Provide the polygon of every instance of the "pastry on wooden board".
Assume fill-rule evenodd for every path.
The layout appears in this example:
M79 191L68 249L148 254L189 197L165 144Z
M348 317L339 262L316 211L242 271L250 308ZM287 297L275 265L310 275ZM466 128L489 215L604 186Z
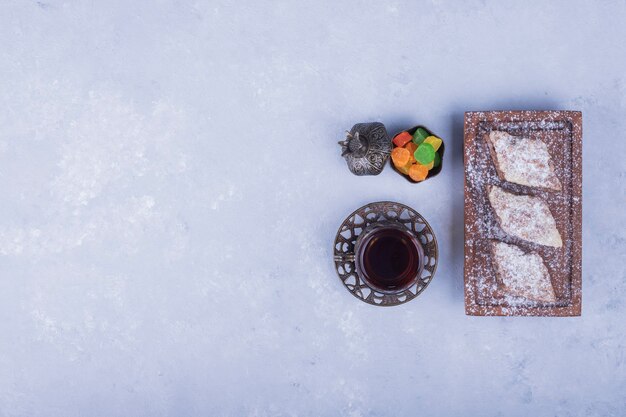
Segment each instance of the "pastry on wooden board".
M555 173L554 167L547 146L542 140L513 135L502 131L492 131L485 135L485 140L487 144L499 178L506 181L531 187L538 187L558 191L562 189L561 183Z
M467 315L486 316L539 316L560 317L581 315L582 279L582 113L575 111L489 111L465 113L464 136L464 155L465 173L464 202L465 250L464 274L465 311ZM515 271L530 268L523 278ZM518 266L503 269L516 262Z
M543 261L542 257L535 252L530 252L526 253L517 246L494 240L492 242L492 262L499 282L507 295L517 297L521 297L531 301L548 302L556 302L556 297L552 286L549 272Z
M539 197L527 195L519 195L508 192L497 186L493 185L488 187L488 195L489 201L495 212L499 224L503 231L512 236L537 244L559 248L563 246L561 235L557 229L555 220L546 202Z

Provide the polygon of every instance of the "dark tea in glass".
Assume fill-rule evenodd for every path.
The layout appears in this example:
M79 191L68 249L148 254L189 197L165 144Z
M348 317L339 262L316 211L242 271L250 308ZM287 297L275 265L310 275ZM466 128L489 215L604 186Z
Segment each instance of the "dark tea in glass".
M373 288L382 292L400 292L412 286L417 280L422 271L423 249L415 235L401 224L388 222L375 224L364 231L357 241L355 253L355 259L357 271L362 278Z

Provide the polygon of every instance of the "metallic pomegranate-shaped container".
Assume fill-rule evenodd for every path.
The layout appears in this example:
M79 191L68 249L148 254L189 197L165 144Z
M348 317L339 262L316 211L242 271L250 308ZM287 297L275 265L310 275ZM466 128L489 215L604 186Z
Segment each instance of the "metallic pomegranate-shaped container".
M354 125L347 135L346 140L338 142L342 149L342 155L346 160L348 167L353 174L361 176L364 175L377 175L382 171L391 151L391 141L384 125L378 121L371 123L359 123Z

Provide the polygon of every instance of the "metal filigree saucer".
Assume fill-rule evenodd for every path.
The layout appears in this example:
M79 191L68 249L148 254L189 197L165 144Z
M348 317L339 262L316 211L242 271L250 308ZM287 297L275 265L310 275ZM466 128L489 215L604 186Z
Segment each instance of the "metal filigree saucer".
M385 201L371 203L359 208L347 217L341 225L335 238L334 249L334 260L336 270L343 284L354 296L367 303L379 306L392 306L405 303L415 298L424 291L433 278L437 267L438 257L438 250L436 238L429 224L418 212L407 206L399 203ZM421 275L413 285L407 289L397 293L382 293L369 286L357 273L354 260L354 251L357 238L368 225L382 221L391 221L400 223L413 232L419 238L424 250L424 267Z

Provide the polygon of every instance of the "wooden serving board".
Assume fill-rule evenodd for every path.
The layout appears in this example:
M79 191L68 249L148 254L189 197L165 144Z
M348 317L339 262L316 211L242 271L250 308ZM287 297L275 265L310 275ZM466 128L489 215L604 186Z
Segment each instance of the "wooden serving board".
M581 310L582 233L582 114L575 111L489 111L489 112L465 112L464 145L465 183L464 188L465 257L464 261L465 303L466 314L482 316L580 316ZM562 191L552 191L520 185L501 180L498 176L484 136L494 129L541 140L546 144L554 165L555 172L562 185ZM563 241L562 248L546 247L507 235L499 226L487 197L487 185L497 185L510 192L540 197L547 202ZM492 265L490 243L492 238L516 245L526 252L534 251L542 257L549 271L557 302L547 303L505 297Z

